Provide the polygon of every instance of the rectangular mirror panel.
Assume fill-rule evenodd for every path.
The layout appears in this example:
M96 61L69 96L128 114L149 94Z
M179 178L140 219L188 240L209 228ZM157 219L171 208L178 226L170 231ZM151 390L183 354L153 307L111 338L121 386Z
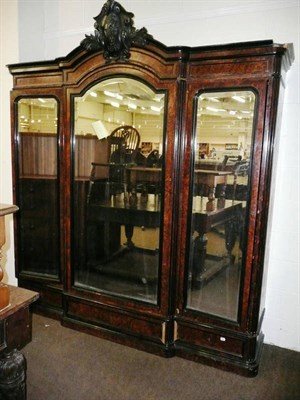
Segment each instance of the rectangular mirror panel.
M20 224L19 239L19 255L21 272L39 275L45 278L59 278L60 263L59 248L59 206L58 183L58 164L57 160L58 146L58 105L55 99L46 97L38 98L22 98L17 102L18 116L17 148L18 156L18 200Z
M195 111L194 146L193 164L191 172L193 177L193 183L190 195L190 231L188 239L189 252L188 257L187 296L187 308L235 321L237 321L241 280L243 274L245 239L245 219L247 207L249 187L249 175L251 167L251 156L253 136L253 123L255 104L255 96L252 91L233 91L202 93L197 97Z

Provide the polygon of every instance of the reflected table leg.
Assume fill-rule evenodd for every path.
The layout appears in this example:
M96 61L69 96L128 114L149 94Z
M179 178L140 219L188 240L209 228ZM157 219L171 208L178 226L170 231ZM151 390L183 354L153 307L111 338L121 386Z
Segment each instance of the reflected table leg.
M192 287L195 288L200 288L202 281L201 276L205 270L205 263L207 248L207 238L206 234L203 233L198 236L194 239L193 259L192 272Z
M234 256L232 255L232 251L234 246L236 242L237 234L237 228L236 230L237 221L233 219L228 221L227 221L225 225L225 242L227 253L228 263L233 265L234 261Z
M126 224L125 227L125 235L127 240L125 244L127 246L130 248L134 247L134 243L132 242L132 238L134 230L134 226L130 224Z

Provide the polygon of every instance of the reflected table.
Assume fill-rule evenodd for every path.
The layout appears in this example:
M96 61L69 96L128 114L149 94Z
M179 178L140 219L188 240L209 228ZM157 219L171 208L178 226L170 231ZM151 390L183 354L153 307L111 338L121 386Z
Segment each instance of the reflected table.
M157 183L161 182L161 175L162 169L158 167L149 167L131 166L126 168L126 175L127 182L134 186L138 182L142 182L144 181L152 183ZM217 184L221 184L226 185L227 181L227 176L233 174L233 172L228 170L224 171L205 169L195 169L195 185L204 184L210 187L215 188Z
M199 287L210 279L225 266L231 263L232 259L232 250L236 240L237 234L240 230L240 226L242 222L242 214L243 206L242 202L226 200L223 208L217 209L213 211L206 211L206 206L207 198L201 198L197 196L193 199L192 229L191 231L194 238L191 251L192 255L190 263L191 264L192 286L196 288ZM207 242L207 238L206 233L210 232L212 229L223 224L225 227L225 244L227 252L226 258L226 262L216 263L214 267L206 270Z
M241 217L243 208L242 202L226 200L224 207L213 211L206 211L207 198L201 198L196 195L193 199L192 227L191 230L194 238L193 242L192 257L192 279L194 285L201 284L211 276L209 275L216 272L205 270L205 266L207 238L206 234L215 227L225 224L225 244L227 252L227 258L230 262L232 251L241 222ZM104 230L103 234L104 244L104 253L106 257L110 257L110 239L109 225L118 223L120 229L123 224L125 227L125 233L127 241L125 245L130 248L134 248L134 244L132 241L133 231L135 226L139 226L147 228L158 228L160 225L160 199L159 195L149 195L147 204L142 204L139 196L135 207L129 207L124 201L124 195L121 194L116 196L112 196L109 201L103 201L88 205L88 215L90 220L94 222L104 222Z
M208 186L210 193L210 198L207 204L207 210L211 210L215 209L215 193L217 185L222 185L221 197L223 197L223 203L225 199L225 190L227 182L228 175L232 175L234 173L231 171L224 171L205 169L195 169L194 174L194 186L196 190L195 192L199 193L204 190L202 190L203 186ZM159 193L160 191L161 177L162 179L161 172L162 172L161 168L151 168L136 166L132 166L130 167L126 167L126 183L134 187L139 183L144 183L147 185L154 185L154 193Z
M215 210L216 207L215 202L215 195L216 187L219 183L222 187L222 189L220 197L218 201L224 204L225 200L225 190L227 182L227 177L233 173L229 171L218 171L203 169L196 169L194 172L194 186L196 190L195 192L201 193L203 186L207 186L209 189L209 198L206 204L206 210L211 211Z
M132 166L130 167L126 167L127 181L129 183L133 185L134 186L138 182L147 182L156 184L161 182L161 175L162 169L158 167L146 167L136 166Z
M203 169L197 169L193 172L195 172L195 184L205 184L211 187L216 188L217 184L221 184L225 185L227 182L227 176L232 174L232 172L230 171L218 171Z
M125 226L125 234L127 240L125 244L128 247L134 247L134 243L132 241L133 231L135 226L139 226L147 228L156 228L160 226L160 195L148 194L148 202L143 203L139 194L137 196L137 200L135 206L129 206L129 203L124 202L124 194L123 193L111 197L108 201L96 202L88 205L88 220L93 221L104 222L104 252L106 256L109 256L110 249L109 226L110 223L116 223Z

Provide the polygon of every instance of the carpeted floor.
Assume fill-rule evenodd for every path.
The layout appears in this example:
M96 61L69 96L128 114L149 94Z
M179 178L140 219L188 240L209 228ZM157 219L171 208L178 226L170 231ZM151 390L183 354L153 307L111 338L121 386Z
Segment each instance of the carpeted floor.
M33 341L22 350L27 359L27 400L168 400L300 400L300 353L291 351L268 345L264 346L262 358L258 376L254 378L247 378L189 361L177 357L166 359L130 348L62 327L58 321L34 314L33 319Z

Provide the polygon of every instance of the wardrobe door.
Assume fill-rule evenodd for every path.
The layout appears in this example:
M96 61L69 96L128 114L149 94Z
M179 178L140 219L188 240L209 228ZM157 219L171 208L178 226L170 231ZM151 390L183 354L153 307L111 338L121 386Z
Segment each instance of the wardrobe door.
M71 201L71 254L69 275L67 279L69 289L66 295L66 305L65 323L76 320L78 325L85 323L98 327L96 335L107 335L107 331L117 332L124 341L133 340L136 346L153 347L168 352L173 349L168 345L172 339L170 332L173 323L170 319L171 261L173 246L171 239L173 234L173 204L175 129L177 121L177 82L175 78L165 79L157 78L165 66L155 65L156 74L143 69L133 62L130 66L130 74L124 74L124 66L117 64L112 69L113 73L108 74L105 68L99 71L96 79L69 89L70 99L72 158ZM143 55L144 65L151 64L152 56ZM84 298L84 305L79 304Z
M17 203L19 207L19 211L16 217L18 230L17 240L18 244L17 250L18 268L18 279L26 279L59 280L60 276L59 233L59 200L58 177L58 103L55 98L41 96L37 97L22 97L16 101L17 119L17 126L15 140L16 176L16 183Z
M260 250L257 240L261 202L259 192L264 190L265 177L262 172L262 160L266 161L266 149L267 137L264 133L265 111L268 88L267 81L262 80L254 82L242 78L239 82L228 78L225 83L216 81L191 82L188 88L187 104L185 162L182 166L181 214L183 222L180 232L181 253L179 274L179 289L177 301L176 330L176 345L178 352L184 356L202 359L209 363L222 362L227 363L233 369L255 370L256 342L259 335L259 308L254 297L255 290L260 290L261 265L257 261ZM250 329L255 334L248 334Z

